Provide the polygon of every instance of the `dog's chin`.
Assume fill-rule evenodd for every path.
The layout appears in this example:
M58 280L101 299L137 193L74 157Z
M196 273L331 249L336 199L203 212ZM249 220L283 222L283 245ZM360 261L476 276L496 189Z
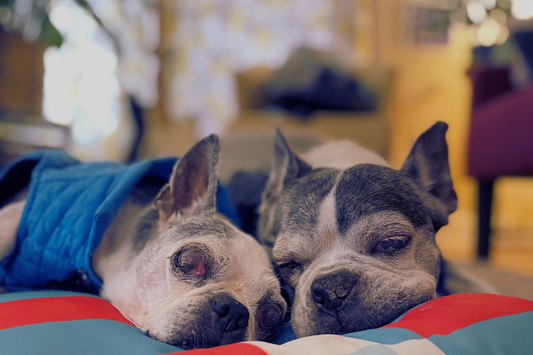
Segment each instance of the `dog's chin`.
M241 342L247 340L247 329L240 329L232 332L224 333L222 336L208 333L199 334L177 335L171 339L164 342L179 347L186 350L201 348L207 348Z
M163 342L185 349L206 348L229 344L248 340L250 328L249 324L245 327L238 327L229 329L229 323L231 320L225 322L214 309L206 297L193 303L187 303L186 306L176 307L171 312L161 312L150 318L143 328L144 333L151 338Z
M326 334L346 334L371 329L379 328L392 322L406 312L411 309L423 303L432 299L432 295L428 294L397 305L393 309L392 307L379 309L363 309L357 305L353 306L348 305L339 309L329 311L325 310L320 307L307 308L301 307L295 307L291 321L291 324L295 334L298 338L315 335Z
M363 318L357 317L343 317L342 315L336 316L329 314L321 313L319 310L316 314L310 317L313 321L306 325L303 325L301 321L297 321L293 320L291 323L295 333L298 338L308 336L326 334L346 334L371 329L378 328L391 322L405 312L399 311L394 314L389 314L385 317L380 315L374 318L367 317Z

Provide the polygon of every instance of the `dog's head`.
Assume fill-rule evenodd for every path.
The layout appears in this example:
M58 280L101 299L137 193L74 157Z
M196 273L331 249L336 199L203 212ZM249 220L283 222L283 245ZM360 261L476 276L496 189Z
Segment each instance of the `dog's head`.
M448 216L456 209L457 201L449 171L447 146L445 140L446 124L440 121L419 137L400 171L382 165L360 164L347 168L321 168L301 159L292 152L279 132L276 141L275 161L260 209L259 235L263 241L275 241L273 256L288 290L292 305L292 325L297 337L326 333L345 333L378 327L390 322L409 309L434 297L439 269L439 252L435 242L435 232L448 222ZM332 156L331 162L339 158Z
M280 287L267 253L251 236L244 234L216 211L215 203L219 146L217 136L211 135L198 143L176 164L168 184L161 189L155 201L155 207L151 209L141 218L137 227L138 240L134 248L139 251L130 269L135 291L130 293L130 304L137 309L130 309L131 319L150 337L185 348L207 347L248 340L261 340L268 336L286 311L286 305L280 294ZM146 241L141 235L149 235Z

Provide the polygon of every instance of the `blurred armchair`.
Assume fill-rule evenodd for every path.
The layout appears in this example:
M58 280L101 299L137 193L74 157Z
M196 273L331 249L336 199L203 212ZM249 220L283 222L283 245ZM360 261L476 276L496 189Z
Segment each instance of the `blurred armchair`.
M494 183L499 177L508 176L533 176L533 84L519 89L513 89L509 77L509 68L505 67L495 68L486 68L471 70L469 74L473 85L473 100L468 149L468 173L478 181L478 242L477 255L480 260L488 259L490 248L491 218L492 202Z
M392 83L394 74L392 68L376 65L371 67L351 72L354 77L374 92L376 96L376 106L374 111L317 111L308 119L303 120L287 111L264 109L264 97L262 89L267 82L272 79L276 72L265 68L255 68L239 74L237 80L240 108L240 117L231 129L232 133L263 130L273 133L275 127L280 128L285 135L309 136L324 140L353 140L383 156L386 157L389 147L389 128L388 109L389 93Z

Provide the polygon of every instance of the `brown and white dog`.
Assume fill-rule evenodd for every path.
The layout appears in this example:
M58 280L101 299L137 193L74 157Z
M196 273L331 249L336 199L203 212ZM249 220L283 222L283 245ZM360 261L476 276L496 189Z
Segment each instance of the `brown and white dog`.
M206 347L241 341L265 339L285 313L286 305L280 294L280 287L267 253L252 237L242 232L216 211L215 202L219 156L218 137L211 135L198 143L175 165L169 182L162 187L137 184L117 213L92 257L93 269L103 282L100 294L111 301L120 311L150 337L185 348ZM9 254L14 246L19 222L23 213L25 200L8 205L0 211L0 260Z

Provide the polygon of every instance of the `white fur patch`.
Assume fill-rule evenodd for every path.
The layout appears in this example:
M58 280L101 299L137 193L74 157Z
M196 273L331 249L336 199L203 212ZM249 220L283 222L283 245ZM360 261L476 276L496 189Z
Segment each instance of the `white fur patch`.
M0 260L7 256L11 252L15 245L16 238L17 232L24 208L26 202L25 200L19 202L13 203L6 206L0 210Z
M336 188L334 187L330 192L323 200L320 207L319 217L317 229L321 239L336 240L338 237L336 218L335 195Z
M372 164L382 166L389 167L387 161L375 153L367 149L362 147L354 142L348 141L334 141L326 143L315 148L302 156L303 160L310 164L312 168L324 168L347 169L356 165L363 164Z

